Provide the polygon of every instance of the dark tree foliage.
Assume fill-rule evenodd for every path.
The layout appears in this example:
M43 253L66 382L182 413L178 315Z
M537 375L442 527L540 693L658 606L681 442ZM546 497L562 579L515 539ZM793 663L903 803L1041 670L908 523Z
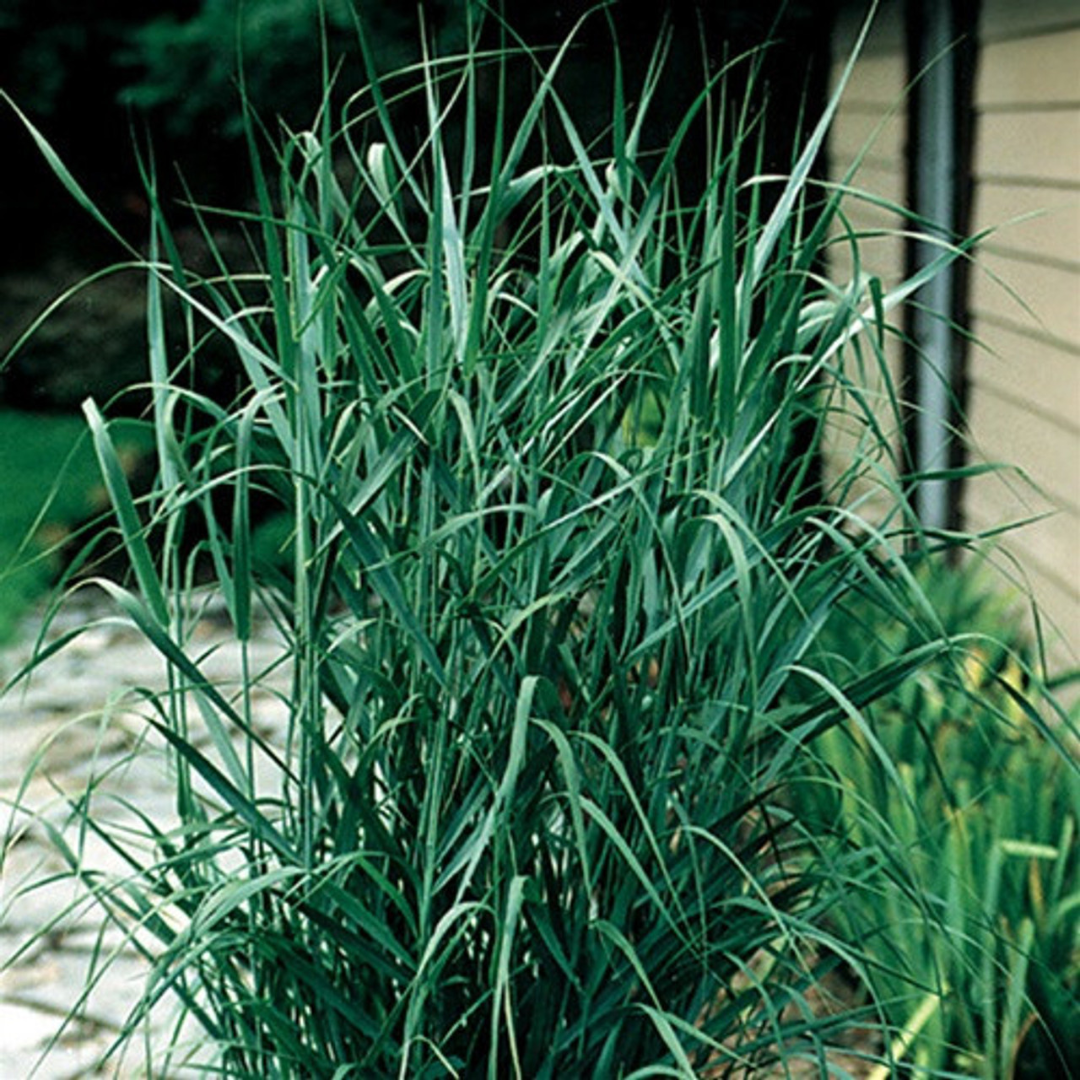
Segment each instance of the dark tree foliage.
M5 0L0 5L0 86L39 126L89 193L134 244L148 235L148 208L131 141L152 148L162 198L171 205L191 194L206 205L242 205L249 194L247 152L244 148L240 85L271 137L282 123L295 129L311 123L320 103L324 62L335 75L335 109L367 81L356 32L360 19L380 74L399 70L420 57L422 42L441 54L457 51L479 26L484 46L506 47L518 35L531 46L558 45L586 15L561 73L560 94L575 108L575 123L601 152L610 133L598 118L608 115L612 35L618 38L628 87L642 80L658 40L666 36L671 52L643 140L657 150L665 146L707 73L764 44L762 78L770 104L761 104L766 168L782 168L796 139L795 122L804 101L811 116L823 90L828 23L818 3L745 0L718 3L701 0L614 0L603 9L589 0L561 0L553 4L503 0L486 7L475 0L427 0L419 5L376 0L109 0ZM9 332L0 332L0 353L45 301L72 280L118 256L113 246L62 193L14 116L0 110L0 137L11 150L0 186L0 210L11 225L0 268L0 299ZM69 306L57 341L41 339L0 374L0 400L29 407L73 407L101 376L88 357L98 357L121 385L141 372L141 333L130 318L134 284L119 280ZM536 88L534 68L525 63L511 68L507 100L527 104ZM423 130L423 103L417 100L415 122L401 130ZM705 181L704 141L698 137ZM451 153L453 129L443 133Z
M350 89L364 80L357 42L357 18L361 19L383 72L400 68L419 59L421 32L443 51L460 47L465 37L467 0L434 0L422 6L422 32L415 7L407 4L360 4L345 0L204 0L196 13L185 19L168 12L132 29L115 59L128 74L120 99L159 116L170 133L187 138L206 136L234 138L242 133L238 88L242 63L244 88L254 108L265 117L279 116L293 124L307 123L320 97L324 41L330 69L338 71L338 83Z
M116 170L132 156L121 151L129 143L132 118L149 126L174 158L197 161L208 142L229 142L241 134L239 82L241 61L247 95L265 121L280 117L294 125L307 123L319 99L324 40L342 90L353 89L365 79L357 45L356 22L361 19L380 70L391 71L418 59L422 37L436 50L453 51L464 43L470 8L474 21L485 19L489 39L500 34L500 19L532 45L558 42L590 11L579 38L576 68L581 85L576 98L584 115L604 113L594 95L607 84L594 65L608 63L612 30L618 35L628 67L643 69L661 31L668 29L679 62L670 66L664 92L672 117L680 115L684 99L699 87L703 65L714 70L727 59L772 40L766 75L778 96L790 102L805 90L808 67L821 65L830 3L736 0L722 4L700 0L612 0L601 15L598 4L584 0L542 4L501 0L486 6L474 0L425 0L420 5L354 0L162 0L150 6L135 0L6 0L0 7L0 69L3 86L29 114L44 122L75 168Z
M73 170L88 180L96 192L103 192L110 209L122 212L125 197L135 183L130 151L131 132L127 117L115 105L126 76L113 59L135 26L146 18L146 5L135 0L96 0L92 6L76 0L5 0L0 6L0 87L44 129ZM7 151L7 167L0 182L0 211L12 226L14 242L4 246L7 263L25 270L28 260L46 257L59 241L68 252L81 241L81 217L61 194L16 120L6 108L0 112L0 136ZM193 0L172 0L170 8L182 14L193 9Z

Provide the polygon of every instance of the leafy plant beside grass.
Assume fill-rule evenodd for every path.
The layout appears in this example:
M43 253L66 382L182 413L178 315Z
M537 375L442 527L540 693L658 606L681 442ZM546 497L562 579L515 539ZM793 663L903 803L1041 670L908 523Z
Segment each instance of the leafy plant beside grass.
M259 247L261 296L224 266L210 279L183 268L157 200L147 288L158 478L149 497L135 501L120 468L110 424L92 400L85 409L133 586L101 585L170 664L168 691L143 695L146 722L173 751L178 827L141 818L140 835L110 831L97 778L73 804L70 826L102 836L127 860L128 876L99 875L53 830L73 874L153 965L117 1050L164 995L202 1028L212 1067L229 1076L733 1076L805 1063L824 1072L856 1035L863 1057L890 1043L885 1002L823 1008L824 977L841 966L871 994L878 985L873 951L838 936L839 912L881 881L876 867L792 808L786 789L824 734L852 723L951 647L933 600L907 568L904 548L919 537L900 490L883 525L807 495L815 450L791 432L825 424L830 406L818 388L850 349L877 364L885 317L932 269L887 296L865 279L834 287L818 269L843 194L809 184L834 102L783 178L753 178L760 119L710 86L667 148L642 147L639 132L662 73L662 48L634 105L618 75L613 86L610 156L584 145L555 83L567 45L548 62L520 49L425 62L401 80L371 81L337 122L323 109L310 130L289 134L271 156L248 116L258 211L237 216ZM252 726L253 703L270 676L249 664L236 695L213 684L194 641L193 565L210 562L245 656L259 607L275 622L291 680L281 738ZM856 590L905 622L906 640L866 669L837 671L816 643L844 598ZM231 343L247 383L233 403L194 393L186 381L208 334ZM485 131L478 96L510 63L535 65L536 94L513 119L501 98ZM686 202L681 145L696 121L710 125L709 173L701 197ZM256 492L290 522L272 559L255 544L251 506ZM394 125L394 102L408 92L426 101L429 125L415 148ZM160 318L166 292L187 305L189 336L177 349ZM183 1065L189 1049L176 1040L153 1048L161 1072ZM917 856L898 842L892 850L900 882L918 882ZM62 179L92 213L94 206L35 132ZM870 468L860 457L837 488Z
M922 1009L922 1025L911 1033L905 1057L922 1069L952 1068L981 1078L1069 1076L1080 1058L1080 851L1076 843L1080 798L1075 735L1065 724L1055 728L1071 747L1060 747L1038 718L1045 709L1031 651L997 585L982 569L939 566L920 575L960 653L928 667L864 713L868 725L825 732L808 758L822 768L813 782L797 786L796 812L834 823L854 847L881 852L880 879L855 902L838 912L845 936L858 935L877 962L873 980L895 1023L903 1029ZM841 603L819 641L842 670L856 669L904 651L911 643L909 627L869 600ZM892 865L898 850L906 854L899 888Z

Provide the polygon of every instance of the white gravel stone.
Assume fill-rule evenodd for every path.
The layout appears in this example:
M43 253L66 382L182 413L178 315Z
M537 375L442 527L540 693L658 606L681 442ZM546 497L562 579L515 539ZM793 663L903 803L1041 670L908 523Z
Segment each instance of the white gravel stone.
M138 1060L146 1041L136 1037L130 1055L98 1072L95 1065L128 1015L148 972L146 965L115 926L103 929L101 908L71 905L79 895L49 837L45 822L61 829L71 816L68 801L92 783L95 818L132 826L128 846L136 852L146 831L131 805L164 831L175 824L174 795L162 739L146 723L151 711L132 688L160 688L166 679L163 659L139 636L118 620L101 621L102 610L84 602L60 615L50 631L55 634L87 622L100 622L51 659L29 680L0 698L0 1080L67 1080L98 1075L121 1077L147 1075L146 1062ZM237 692L240 648L228 637L228 623L211 604L210 617L195 630L189 650L226 698ZM68 828L64 837L88 866L116 874L131 873L121 856L93 832ZM280 734L287 715L281 697L261 691L254 701L254 722L261 733ZM28 625L23 643L0 653L0 682L11 678L29 656L34 628ZM253 671L274 663L281 649L267 626L249 649ZM84 993L89 963L104 956L111 959L82 1006L83 1017L64 1026L64 1018ZM171 1004L151 1019L161 1048L175 1043ZM167 1070L170 1077L206 1075L180 1063ZM285 664L274 675L278 692L288 686ZM185 1039L197 1043L197 1032L185 1030ZM27 771L36 760L38 769L27 782ZM38 816L14 808L17 801ZM153 1075L161 1075L160 1062L154 1062ZM194 741L209 742L196 731Z

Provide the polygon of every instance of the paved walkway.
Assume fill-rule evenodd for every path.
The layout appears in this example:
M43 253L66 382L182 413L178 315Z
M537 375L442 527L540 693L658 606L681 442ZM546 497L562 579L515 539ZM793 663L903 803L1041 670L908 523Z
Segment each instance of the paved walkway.
M84 600L73 603L53 628L53 634L92 619L99 623L50 660L26 686L0 697L0 1057L0 1080L63 1080L94 1076L147 1076L144 1043L137 1039L124 1059L97 1070L96 1062L111 1044L138 993L147 968L117 928L102 929L100 909L69 910L77 895L73 882L61 876L64 866L41 823L62 824L69 813L64 796L78 794L91 776L103 778L94 799L102 814L123 813L111 795L131 799L162 828L175 821L167 761L160 745L149 739L133 688L164 685L164 661L133 630L117 620L103 621L107 610ZM239 662L224 619L211 616L200 622L192 646L209 654L205 668L222 686L235 685ZM123 864L100 840L83 837L87 864L121 872ZM25 642L0 651L0 686L7 682L31 652ZM280 702L268 693L257 703L256 723L280 728L285 712ZM83 993L96 957L112 957L70 1024L63 1021ZM266 626L253 646L253 662L267 664L278 650ZM158 1035L172 1030L168 1009L151 1022ZM193 1075L192 1070L169 1069L169 1076ZM73 828L65 834L72 845L80 839ZM152 1075L161 1076L162 1062L152 1062ZM28 622L26 638L33 636L34 621Z

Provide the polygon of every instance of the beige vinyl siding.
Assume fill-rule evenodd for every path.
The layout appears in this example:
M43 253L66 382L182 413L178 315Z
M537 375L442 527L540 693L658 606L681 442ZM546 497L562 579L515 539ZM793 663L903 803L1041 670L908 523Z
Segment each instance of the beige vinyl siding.
M1076 109L1034 108L1017 111L994 112L988 108L979 115L978 158L978 174L984 181L1018 186L1031 185L1055 187L1072 183L1077 175L1077 153L1068 151L1080 145L1080 112Z
M874 167L878 170L902 177L904 169L902 156L905 142L906 125L903 113L883 114L888 105L872 101L866 102L850 101L851 89L850 84L832 131L830 146L836 174L842 176L842 167L851 164L859 154L863 154L863 167ZM896 77L904 72L902 55L889 68L877 65L882 76L890 74L898 94L902 92L903 82Z
M970 362L977 370L973 373L982 392L1013 403L1067 430L1075 427L1080 393L1080 357L1060 344L1000 325L996 325L986 318L980 320L979 345Z
M1075 103L1080 95L1080 68L1076 65L1080 54L1080 5L1072 2L1074 28L1050 32L1040 31L1032 35L995 41L987 39L996 24L1000 32L1002 22L1001 15L987 10L982 29L982 60L978 87L979 103L984 109L1002 107L1011 109ZM1027 9L1030 17L1040 6L1037 2L1019 6L1014 3L1011 8ZM1038 26L1037 18L1030 25Z
M980 40L987 45L994 43L1080 27L1080 6L1076 0L982 0L981 11Z
M973 227L975 233L992 227L993 232L981 245L981 251L1030 258L1033 254L1042 259L1057 262L1074 262L1080 249L1080 216L1076 212L1076 194L1068 189L984 181L980 185Z
M1058 341L1064 348L1080 341L1080 265L1050 264L1040 261L1040 252L1032 251L1007 255L989 251L980 252L971 292L971 306L976 316L994 324L1009 326L1029 335Z
M967 485L963 509L968 525L988 529L1005 521L1048 515L1008 536L1002 547L1018 560L1050 624L1058 662L1073 662L1080 649L1080 2L985 0L980 28L979 76L975 90L976 126L974 229L1001 226L980 245L970 296L973 333L986 347L973 350L968 362L970 431L975 460L1006 461L1023 470L977 478Z
M830 134L830 176L835 181L844 180L856 160L860 162L857 173L848 181L852 187L894 204L903 205L906 186L907 125L904 98L907 81L902 2L894 0L883 5L864 50L849 80ZM879 277L886 289L904 278L904 242L895 234L905 226L903 215L851 196L844 207L850 226L860 235L859 256L863 273ZM833 398L834 417L823 446L826 483L834 481L852 461L866 432L866 423L850 396L840 393ZM872 370L862 379L853 350L845 360L844 375L865 385L877 424L889 435L893 451L899 446L899 433L890 403L886 378ZM837 86L858 30L860 13L846 13L837 31L832 83ZM850 281L854 266L849 243L836 231L829 258L830 278L839 284ZM861 512L875 518L878 505L873 496L874 479L870 476L849 493L851 500L870 500L859 507ZM894 387L900 387L903 353L896 339L890 339L885 350L889 377Z

